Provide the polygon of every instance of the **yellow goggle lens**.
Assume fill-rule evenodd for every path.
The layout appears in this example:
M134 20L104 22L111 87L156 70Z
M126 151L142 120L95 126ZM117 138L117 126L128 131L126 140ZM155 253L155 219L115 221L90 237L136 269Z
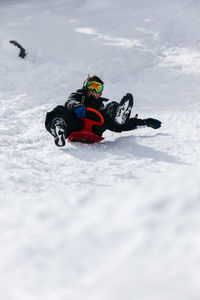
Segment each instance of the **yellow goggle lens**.
M94 91L100 94L101 92L102 94L103 90L104 87L102 83L94 81L86 81L84 85L85 86L87 90Z

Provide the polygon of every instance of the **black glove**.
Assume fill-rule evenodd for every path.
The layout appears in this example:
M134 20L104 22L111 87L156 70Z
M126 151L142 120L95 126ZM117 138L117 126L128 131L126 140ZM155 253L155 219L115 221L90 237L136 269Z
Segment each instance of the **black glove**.
M161 127L162 122L156 119L150 118L144 120L146 126L149 127L154 128L152 129L157 129Z

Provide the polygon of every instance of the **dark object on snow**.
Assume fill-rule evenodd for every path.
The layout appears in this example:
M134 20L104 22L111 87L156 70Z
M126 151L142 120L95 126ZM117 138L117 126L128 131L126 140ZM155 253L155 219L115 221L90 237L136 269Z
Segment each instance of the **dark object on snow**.
M25 50L17 41L11 40L10 43L13 44L20 49L19 57L24 58L25 58L27 54Z
M157 129L161 127L162 122L156 119L151 118L147 118L149 119L144 120L146 124L147 127L150 127L154 129Z

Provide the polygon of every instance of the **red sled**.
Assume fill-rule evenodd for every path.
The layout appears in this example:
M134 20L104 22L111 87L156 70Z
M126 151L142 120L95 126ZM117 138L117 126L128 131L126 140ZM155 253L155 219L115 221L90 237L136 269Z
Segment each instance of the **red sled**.
M94 124L95 125L102 126L104 122L104 119L100 112L99 112L95 109L87 107L86 110L91 112L97 115L100 119L100 121L95 121L91 119L86 118L82 118L82 119L84 122L84 127L82 130L75 132L73 132L69 135L68 140L73 142L92 143L97 143L103 140L104 138L92 132L92 128Z

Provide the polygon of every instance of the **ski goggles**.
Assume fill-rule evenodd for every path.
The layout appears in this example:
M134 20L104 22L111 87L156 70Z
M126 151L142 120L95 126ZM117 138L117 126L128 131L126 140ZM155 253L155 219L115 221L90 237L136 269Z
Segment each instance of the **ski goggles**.
M87 90L91 91L95 91L96 93L101 94L103 92L104 86L102 83L95 81L86 81L84 84L84 86Z

